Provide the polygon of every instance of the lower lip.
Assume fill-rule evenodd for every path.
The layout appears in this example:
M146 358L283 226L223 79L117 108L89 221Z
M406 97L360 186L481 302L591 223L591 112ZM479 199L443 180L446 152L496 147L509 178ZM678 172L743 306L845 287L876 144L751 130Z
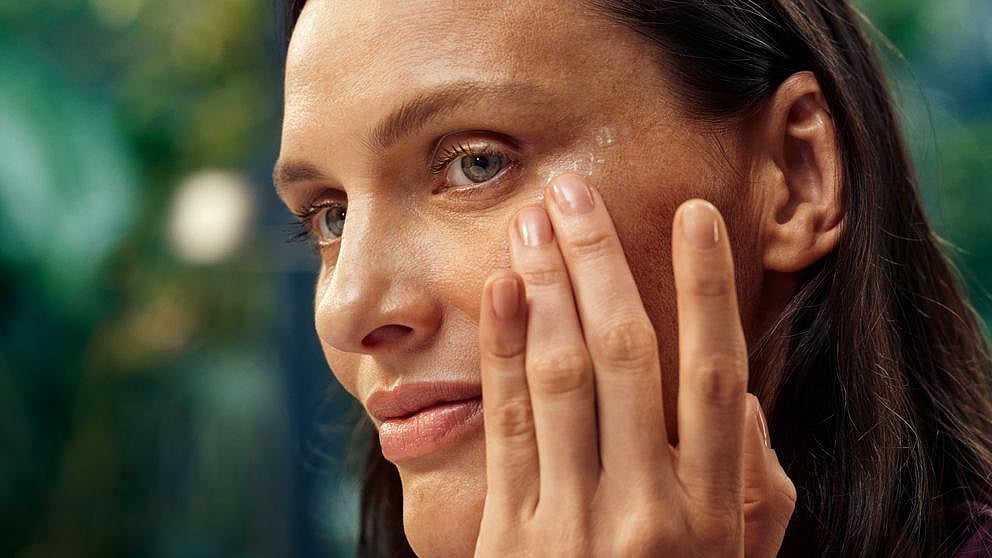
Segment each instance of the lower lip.
M379 427L379 436L383 457L393 462L424 456L438 449L444 444L451 442L480 424L483 416L483 406L480 398L444 403L428 408L408 417L383 421Z

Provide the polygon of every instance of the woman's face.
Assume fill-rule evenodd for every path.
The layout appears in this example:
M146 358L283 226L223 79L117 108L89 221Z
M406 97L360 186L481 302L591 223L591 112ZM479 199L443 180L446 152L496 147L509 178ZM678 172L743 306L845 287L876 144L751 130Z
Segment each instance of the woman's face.
M370 2L354 0L309 0L298 22L287 57L282 149L276 175L281 197L294 213L312 214L323 260L315 292L316 328L328 363L339 383L364 405L372 392L423 380L480 383L477 342L479 309L483 283L492 271L510 266L507 225L520 207L537 202L549 177L562 172L584 173L601 194L615 222L644 303L658 333L668 423L673 425L677 384L677 334L670 252L671 221L678 204L694 196L708 199L722 210L732 236L745 329L750 339L762 280L749 188L730 170L747 168L748 154L736 132L708 133L690 121L667 83L656 49L638 35L568 1L486 3L467 1ZM405 534L421 555L470 555L485 498L485 448L482 428L421 457L395 460L403 482ZM345 217L334 207L347 204Z

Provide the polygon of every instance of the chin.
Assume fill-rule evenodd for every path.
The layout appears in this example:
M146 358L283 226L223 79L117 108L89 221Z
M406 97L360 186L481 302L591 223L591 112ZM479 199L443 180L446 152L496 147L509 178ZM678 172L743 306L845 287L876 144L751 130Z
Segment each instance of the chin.
M416 461L397 463L403 489L403 520L406 537L416 554L423 558L461 558L473 555L484 505L486 490L485 441L481 428L478 433L455 446L444 449Z

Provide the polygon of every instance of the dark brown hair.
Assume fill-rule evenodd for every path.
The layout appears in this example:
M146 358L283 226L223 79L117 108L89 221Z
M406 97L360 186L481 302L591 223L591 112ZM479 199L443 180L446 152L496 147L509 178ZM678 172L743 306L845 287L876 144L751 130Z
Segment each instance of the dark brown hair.
M992 502L992 362L983 326L961 290L958 276L926 218L891 96L866 28L865 18L845 0L586 0L598 12L653 41L673 71L675 85L693 113L706 122L732 122L755 112L790 74L808 69L816 74L833 119L842 156L845 227L837 249L807 270L805 281L777 321L751 349L752 370L756 370L771 347L785 348L782 375L753 373L751 390L766 404L779 457L800 494L781 554L785 555L934 556L951 553L968 528L954 508L964 501ZM383 458L374 432L369 442L363 475L359 556L413 556L402 531L402 492L396 468ZM287 6L287 38L306 0L293 0Z

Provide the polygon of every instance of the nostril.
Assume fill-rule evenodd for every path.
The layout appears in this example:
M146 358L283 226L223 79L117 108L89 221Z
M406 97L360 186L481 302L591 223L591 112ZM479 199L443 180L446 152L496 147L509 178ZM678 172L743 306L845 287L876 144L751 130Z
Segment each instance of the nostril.
M406 336L412 329L411 327L395 324L391 324L386 326L381 326L365 336L362 340L363 347L369 348L373 348L383 343Z

